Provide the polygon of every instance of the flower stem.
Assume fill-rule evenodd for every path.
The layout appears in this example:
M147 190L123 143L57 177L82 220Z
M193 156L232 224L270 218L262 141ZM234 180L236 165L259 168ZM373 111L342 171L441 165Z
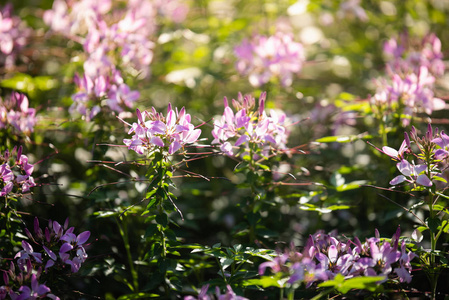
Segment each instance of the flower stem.
M117 220L117 224L119 229L120 234L122 237L124 244L125 249L127 254L128 262L130 269L131 274L133 281L133 285L130 285L130 287L133 292L137 292L139 288L138 285L138 275L137 271L134 267L133 261L132 258L130 246L128 237L127 224L123 217L120 217L120 220ZM123 226L119 223L121 222L123 224Z

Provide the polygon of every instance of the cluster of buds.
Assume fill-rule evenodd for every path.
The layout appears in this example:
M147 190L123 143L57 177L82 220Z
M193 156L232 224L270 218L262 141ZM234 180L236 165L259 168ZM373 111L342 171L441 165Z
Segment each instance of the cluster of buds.
M0 9L0 66L4 66L8 69L13 67L19 54L21 50L26 44L26 42L31 33L31 29L26 26L19 17L13 15L13 8L11 4L8 4Z
M275 273L279 273L288 278L287 283L293 285L304 283L308 287L314 283L333 279L338 273L347 278L353 278L359 276L384 276L385 280L398 278L400 282L411 282L411 266L410 261L417 256L406 249L405 241L399 242L400 231L399 227L391 240L381 239L377 230L375 236L367 239L363 244L356 236L353 241L349 240L345 241L338 239L335 235L318 232L310 236L302 252L295 251L293 247L275 257L273 261L262 263L259 267L259 274L263 275L268 267Z
M87 256L84 246L90 236L90 231L85 231L75 236L73 227L68 228L68 218L62 226L58 222L50 220L47 227L43 230L40 227L38 219L34 219L34 236L28 229L24 229L26 234L30 240L30 243L22 239L22 250L17 253L15 257L18 268L16 269L14 262L11 262L9 270L3 273L5 285L0 288L0 299L4 299L1 295L2 291L5 298L7 294L13 299L34 299L48 297L52 299L60 299L49 292L50 288L38 282L45 282L50 273L55 270L64 271L70 266L70 273L76 273L87 258Z
M445 68L442 59L441 46L441 42L434 34L430 34L423 39L419 47L413 47L408 36L403 35L400 44L394 39L390 39L384 46L385 55L390 59L387 63L387 71L390 78L378 80L376 93L371 99L371 103L383 114L387 114L389 110L400 113L403 125L407 126L410 122L411 117L417 113L424 112L429 115L435 110L440 110L445 108L445 102L435 96L433 91L436 78L442 76ZM416 48L420 51L414 50L409 50Z
M28 157L22 153L22 145L18 149L15 147L11 153L7 150L5 151L3 156L0 155L0 182L1 186L0 197L5 197L11 193L24 193L29 192L30 188L36 186L35 182L33 177L31 176L33 172L34 166L28 162ZM17 151L17 156L14 162L12 162L12 155Z
M251 41L245 40L239 45L235 47L234 52L238 60L236 66L238 72L245 76L249 76L249 81L252 86L258 87L268 82L273 78L278 78L283 86L291 86L293 79L293 74L298 74L302 69L305 59L304 50L302 44L295 42L291 34L279 32L269 37L258 35L254 36Z
M232 103L237 112L235 113L229 105L226 96L224 99L224 112L221 118L214 121L214 127L212 134L214 138L211 144L219 144L222 152L230 156L235 156L234 148L243 148L243 153L249 153L251 147L256 146L260 151L259 155L268 156L270 150L287 150L286 142L290 132L286 129L289 122L284 113L271 109L269 117L265 111L266 91L260 95L258 110L255 110L255 99L250 95L243 96L240 92L237 100L233 99ZM233 146L231 143L232 138L237 138Z
M393 160L398 161L397 168L402 173L390 181L390 185L396 185L405 182L412 184L413 188L424 187L431 187L434 183L443 184L447 184L447 180L444 177L443 172L447 167L447 159L449 156L449 136L442 131L440 133L436 127L435 131L429 123L426 133L423 137L419 137L415 128L413 126L409 136L406 131L404 134L405 137L398 151L388 146L384 146L380 151L390 156ZM408 154L409 155L417 158L419 163L417 165L413 159L410 163L407 159ZM413 153L411 145L414 142L418 148L419 153Z
M131 127L128 134L133 134L132 138L123 140L124 144L130 149L140 154L148 153L157 149L168 151L168 154L173 154L188 144L196 143L201 133L201 129L195 129L195 127L191 122L191 115L187 114L184 107L178 112L178 109L173 110L171 104L168 105L166 118L162 113L158 113L154 107L149 111L144 111L136 110L138 121L137 123L130 124L122 120L123 122Z
M36 116L36 111L34 108L30 108L28 99L26 95L17 92L13 92L8 99L4 100L0 97L0 129L11 127L15 134L23 134L28 135L34 131L34 127L37 121Z
M82 77L75 75L74 80L79 90L76 94L72 95L72 100L74 101L69 110L72 114L75 111L85 117L87 121L91 120L94 116L98 114L104 106L108 107L110 111L121 114L126 108L132 108L135 102L140 96L140 92L131 90L128 85L126 85L118 70L112 72L112 76L104 75L99 75L95 77L90 77L86 74Z

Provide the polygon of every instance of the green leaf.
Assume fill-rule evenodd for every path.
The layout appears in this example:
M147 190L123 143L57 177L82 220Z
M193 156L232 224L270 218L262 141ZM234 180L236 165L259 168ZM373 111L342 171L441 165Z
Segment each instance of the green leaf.
M316 142L323 143L329 143L333 142L344 143L352 142L361 139L371 139L372 137L371 135L363 134L359 135L355 135L341 136L329 136L325 137L315 140Z
M156 222L164 227L166 227L168 224L168 217L165 213L161 213L156 216Z
M372 292L376 291L379 287L379 282L386 279L382 276L364 276L351 278L346 280L343 275L337 274L333 280L329 280L322 283L317 286L322 287L332 287L336 289L340 293L344 294L348 293L351 289L363 289L368 290Z
M98 217L96 218L105 218L119 215L119 212L109 211L101 211L97 212L94 212L93 215L96 216Z
M343 184L343 185L337 187L336 190L339 192L348 191L346 190L351 190L355 189L360 188L360 186L367 183L367 181L365 180L357 180L359 181L354 181L347 184Z
M309 211L316 211L322 213L329 213L335 210L339 210L348 209L352 207L348 205L333 205L326 207L322 207L314 206L313 204L305 203L298 207L302 210Z
M435 217L436 218L432 218L428 217L426 221L428 226L432 232L436 232L441 224L441 220L439 218Z
M232 258L221 258L220 261L220 263L223 269L224 270L234 263L234 259Z
M170 229L164 231L165 233L165 234L170 241L172 241L176 242L177 240L176 235L174 231Z
M257 286L261 286L264 288L273 287L282 288L288 278L282 279L280 274L279 273L273 276L263 276L259 279L251 279L243 281L243 285L246 286L256 285Z
M149 224L145 232L144 237L145 238L153 236L158 230L158 226L155 224Z

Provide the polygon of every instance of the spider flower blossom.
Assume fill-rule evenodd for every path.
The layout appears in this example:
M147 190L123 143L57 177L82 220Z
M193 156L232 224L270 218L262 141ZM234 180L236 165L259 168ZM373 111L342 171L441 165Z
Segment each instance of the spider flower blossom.
M13 8L11 4L8 4L0 9L0 65L4 65L8 69L14 66L16 59L20 52L22 48L26 45L27 39L30 35L31 29L26 26L19 17L12 14Z
M392 38L385 43L383 48L384 54L387 60L387 70L393 74L395 73L403 75L413 73L418 74L421 68L422 67L426 67L431 75L435 77L440 77L443 75L445 68L443 60L443 55L441 51L441 40L434 34L432 33L425 36L421 41L417 42L413 40L406 34L402 34L398 40Z
M224 99L224 104L225 108L222 117L214 121L214 128L212 132L214 139L211 143L220 145L220 150L224 153L230 156L234 156L234 148L243 147L245 151L249 151L250 144L256 144L261 149L264 154L268 154L269 149L283 150L287 149L286 143L290 132L286 129L289 121L284 113L274 110L270 110L270 117L266 114L265 109L266 91L259 97L259 107L257 111L254 111L255 103L255 99L249 95L242 96L239 92L238 100L232 99L233 106L237 110L236 114L229 105L226 96ZM236 139L233 146L230 139Z
M20 274L16 274L14 263L10 263L10 269L6 272L4 272L4 278L5 285L0 286L0 299L6 299L6 296L9 296L11 300L28 299L42 299L47 298L57 300L61 299L55 295L51 293L51 289L44 284L39 283L40 278L41 274L41 269L34 273L32 271L31 265L28 265L28 269L26 270L19 269ZM15 283L21 287L18 288L11 286Z
M30 191L30 188L36 186L34 179L31 175L32 175L34 168L33 164L30 164L26 155L22 154L22 147L20 146L17 151L17 157L14 162L12 159L12 154L15 153L17 148L15 147L11 154L7 149L2 157L0 154L0 178L1 186L0 197L6 197L10 192L21 193L25 193Z
M417 74L413 73L408 74L403 77L395 73L392 77L390 81L386 80L380 80L377 82L378 88L376 93L371 99L371 103L377 107L386 107L394 110L403 107L402 116L402 122L404 126L408 125L412 116L420 112L424 112L430 116L434 110L440 110L445 108L445 101L434 96L433 85L435 79L430 73L426 66L422 66Z
M411 282L411 266L410 261L417 257L414 253L407 251L405 242L399 242L400 230L399 228L390 240L380 240L377 230L375 237L368 238L363 244L357 237L352 240L342 241L333 234L326 234L320 231L310 236L302 252L298 252L292 247L284 253L277 256L270 262L262 263L259 267L259 274L263 275L269 266L273 273L280 273L287 278L287 283L292 284L304 282L307 288L314 283L333 279L338 273L349 278L360 276L385 276L385 278L397 278L402 282Z
M125 84L119 71L113 71L112 76L100 75L93 78L85 74L81 77L76 74L74 80L78 88L78 92L72 95L72 99L74 102L68 110L72 113L76 111L83 116L89 121L90 120L101 111L101 107L107 107L113 112L121 114L126 108L132 108L136 100L140 97L140 93L137 91L131 90L129 86Z
M236 66L239 73L249 77L249 81L252 86L258 87L268 82L274 77L279 78L283 86L291 86L293 79L293 74L298 74L302 69L305 59L303 45L294 41L292 35L280 32L276 34L269 37L258 35L254 36L251 41L245 40L239 45L234 48L234 53L238 60Z
M429 123L426 134L423 137L419 138L413 126L409 136L405 131L405 138L399 150L386 146L378 150L389 156L394 160L399 162L396 165L401 174L397 176L390 181L390 185L397 185L404 182L407 182L417 186L431 187L434 183L439 185L448 183L443 177L442 170L447 170L447 159L449 156L449 136L442 131L440 133L436 127L435 131ZM411 146L414 142L418 147L419 153L413 153ZM419 158L416 165L414 160L407 160L408 155Z
M23 249L16 254L15 258L19 258L17 262L20 268L24 269L28 262L32 260L34 264L40 265L45 271L51 268L62 269L66 269L65 266L69 265L72 273L76 273L87 258L87 254L85 248L85 244L90 236L90 231L85 231L77 235L74 234L75 227L68 228L68 218L63 225L55 221L50 220L47 227L43 230L39 227L39 221L35 217L34 224L34 236L27 228L25 231L30 240L39 245L42 250L37 253L34 251L32 245L25 241L21 241Z
M128 134L134 134L130 139L124 139L123 142L131 150L133 150L139 154L144 154L145 151L151 151L158 148L167 149L169 154L173 154L188 144L196 143L201 133L201 129L195 129L195 127L191 122L191 115L187 114L184 106L179 112L177 108L173 111L171 104L169 104L166 118L162 113L158 113L153 106L151 111L141 111L137 108L136 112L138 119L137 123L130 124L123 122L131 126Z
M27 96L23 94L17 92L13 92L7 101L0 98L0 128L12 127L16 133L22 133L28 135L34 131L34 127L37 122L35 109L29 107L29 102Z

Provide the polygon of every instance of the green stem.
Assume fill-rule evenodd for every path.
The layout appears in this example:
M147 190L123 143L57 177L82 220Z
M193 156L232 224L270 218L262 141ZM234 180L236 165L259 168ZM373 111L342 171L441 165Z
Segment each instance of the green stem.
M117 222L118 228L123 240L125 249L127 254L128 262L130 269L131 275L133 280L133 284L134 285L130 286L133 292L137 292L139 288L138 285L138 275L137 271L134 267L128 236L127 224L123 217L120 217L120 221L118 219ZM120 222L121 221L122 221L123 227L121 226Z
M431 273L429 274L429 278L431 286L431 299L435 299L436 293L437 284L439 275L436 269L436 258L435 254L437 242L439 235L439 234L435 235L435 234L431 229L430 231L431 247L430 264L429 268ZM433 209L433 200L434 195L430 190L429 195L428 203L429 209L429 219L433 220L435 217L435 212ZM428 173L430 176L430 169Z

